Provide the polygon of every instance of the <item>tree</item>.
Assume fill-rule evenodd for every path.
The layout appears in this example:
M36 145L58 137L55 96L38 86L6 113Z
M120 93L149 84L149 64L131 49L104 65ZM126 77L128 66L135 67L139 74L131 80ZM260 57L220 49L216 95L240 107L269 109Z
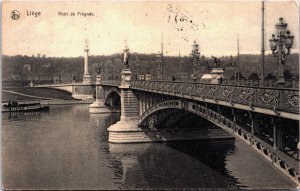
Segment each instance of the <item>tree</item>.
M284 70L284 79L286 80L290 80L294 77L293 76L289 70Z
M235 73L237 74L233 74L230 78L231 80L235 80L236 79L237 81L238 77L237 75L239 74ZM245 80L246 79L242 74L241 72L239 76L240 80Z
M257 73L253 72L253 74L252 72L248 78L250 80L260 80L260 79Z
M273 81L277 80L277 78L273 73L269 73L265 78L265 80L269 80Z

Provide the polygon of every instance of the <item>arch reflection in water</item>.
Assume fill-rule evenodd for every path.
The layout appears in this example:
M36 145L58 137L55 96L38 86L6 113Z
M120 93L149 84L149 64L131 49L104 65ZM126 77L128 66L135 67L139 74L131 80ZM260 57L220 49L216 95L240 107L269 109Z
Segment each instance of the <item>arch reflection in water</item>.
M97 114L90 113L90 121L91 125L96 125L98 127L107 127L109 125L114 123L118 121L119 120L114 117L113 119L111 116L113 114L109 113L105 113Z
M136 188L141 189L170 189L221 188L239 188L243 187L235 178L230 176L226 171L226 156L231 153L234 147L234 140L229 140L227 141L216 141L210 142L188 141L172 142L161 144L163 143L129 144L109 144L109 152L111 157L111 161L115 164L119 164L121 166L115 166L115 172L122 177L122 189L132 189Z

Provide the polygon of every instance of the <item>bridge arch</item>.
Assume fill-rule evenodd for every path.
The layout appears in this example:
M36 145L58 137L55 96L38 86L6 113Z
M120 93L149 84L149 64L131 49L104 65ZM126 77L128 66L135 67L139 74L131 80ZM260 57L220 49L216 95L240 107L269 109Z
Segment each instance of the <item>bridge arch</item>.
M106 92L105 93L105 103L104 101L105 105L107 105L113 107L120 107L121 98L121 94L120 89L116 88L117 87L113 87L111 88Z
M176 99L177 100L169 100L158 103L154 105L149 108L140 116L139 120L139 124L143 124L153 115L157 112L162 110L169 109L179 109L187 111L197 115L209 121L237 138L241 139L254 149L261 155L265 158L285 174L289 176L294 182L300 183L300 177L298 173L295 169L291 167L283 160L279 158L271 146L262 141L261 140L245 130L243 127L231 120L232 119L227 118L221 114L200 104L192 101Z
M228 133L232 134L236 127L236 124L232 121L219 113L212 110L208 108L194 102L189 101L175 100L168 100L156 104L147 109L140 117L139 120L139 124L142 124L154 114L159 111L167 109L178 109L185 110L185 111L193 113L207 120L228 132ZM246 131L242 133L245 134L249 134Z
M111 94L115 93L119 95L121 98L121 92L119 88L115 87L111 87L108 91L106 91L105 95L105 99L106 101L108 97L112 95Z

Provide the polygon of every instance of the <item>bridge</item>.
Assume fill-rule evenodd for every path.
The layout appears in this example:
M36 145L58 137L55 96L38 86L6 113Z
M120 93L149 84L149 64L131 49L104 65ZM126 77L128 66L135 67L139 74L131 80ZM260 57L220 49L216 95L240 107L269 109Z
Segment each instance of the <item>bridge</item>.
M32 87L37 88L48 88L61 90L66 92L71 93L71 96L76 99L86 100L87 99L93 99L94 97L95 88L95 84L91 83L62 83L58 84L50 84L32 85Z
M242 140L297 184L300 184L299 167L299 152L297 148L300 144L299 139L299 94L298 83L291 83L286 86L274 86L271 82L267 86L256 83L229 83L225 81L216 84L191 81L187 82L168 80L155 80L138 81L132 80L132 75L128 63L128 50L127 47L124 51L124 67L121 73L121 81L113 81L103 80L100 71L96 77L95 83L91 83L89 74L86 74L86 80L80 83L44 85L34 86L40 88L54 88L70 92L74 98L83 99L93 96L95 90L96 100L90 107L89 113L98 113L121 112L120 120L108 128L109 135L108 142L113 143L136 143L179 140L203 139L236 138ZM187 124L193 117L199 120L197 127L188 128L187 125L182 125L182 121ZM87 55L84 63L87 69Z
M72 93L73 97L79 99L91 98L96 94L96 101L90 105L90 113L98 113L121 112L120 121L108 128L110 143L133 143L197 139L235 138L241 139L292 180L298 184L300 183L299 160L297 145L299 141L299 90L297 84L281 87L271 86L259 86L259 83L229 83L225 81L221 84L214 84L208 83L159 80L139 81L131 80L131 72L129 68L124 68L121 74L122 81L103 80L101 74L97 75L95 83L78 83L43 85L33 86L39 88L54 88ZM201 128L177 128L177 123L191 115L195 116L219 128L204 128L205 124L200 123Z
M123 69L122 74L122 81L109 81L101 80L101 75L98 74L96 84L96 102L90 106L90 113L104 113L109 112L106 107L110 105L120 106L121 112L120 121L108 128L110 143L131 143L175 140L166 131L163 126L170 122L169 118L173 118L173 124L167 128L177 131L174 124L187 116L186 114L195 115L218 127L237 139L241 139L291 179L298 184L300 183L299 170L299 161L297 153L297 146L299 139L299 91L297 88L275 87L266 87L246 85L214 84L191 82L163 81L137 81L131 80L131 74L130 69ZM195 131L195 129L190 129L193 135L192 139L203 133L206 138L212 138L222 134L218 134L217 130ZM173 136L176 140L180 140L180 137Z

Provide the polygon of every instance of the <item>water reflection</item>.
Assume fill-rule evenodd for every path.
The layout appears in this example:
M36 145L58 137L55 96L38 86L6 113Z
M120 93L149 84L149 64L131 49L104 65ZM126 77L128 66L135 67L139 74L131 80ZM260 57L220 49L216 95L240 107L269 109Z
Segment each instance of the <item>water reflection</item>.
M121 145L109 144L109 150L111 158L110 161L116 164L115 160L120 162L121 167L116 167L116 169L122 168L122 172L117 171L118 175L122 175L122 184L124 189L143 189L147 188L158 189L183 189L206 188L242 188L235 178L226 173L226 155L234 148L234 141L232 140L219 142L217 141L210 143L203 144L198 141L190 142L174 142L170 143L128 144ZM209 145L212 145L211 149L207 149ZM215 157L210 159L207 157Z
M2 114L3 118L13 121L27 120L34 119L39 119L41 116L41 112L37 111L39 112L14 112L4 113Z
M275 188L279 186L290 189L293 185L254 152L237 140L229 142L182 142L135 144L109 144L107 128L119 120L119 114L88 114L88 105L74 105L72 106L51 106L49 113L40 115L40 117L32 119L9 120L6 116L2 118L2 178L4 188L9 189L102 189L177 189L181 190L185 188L189 189L244 188Z

